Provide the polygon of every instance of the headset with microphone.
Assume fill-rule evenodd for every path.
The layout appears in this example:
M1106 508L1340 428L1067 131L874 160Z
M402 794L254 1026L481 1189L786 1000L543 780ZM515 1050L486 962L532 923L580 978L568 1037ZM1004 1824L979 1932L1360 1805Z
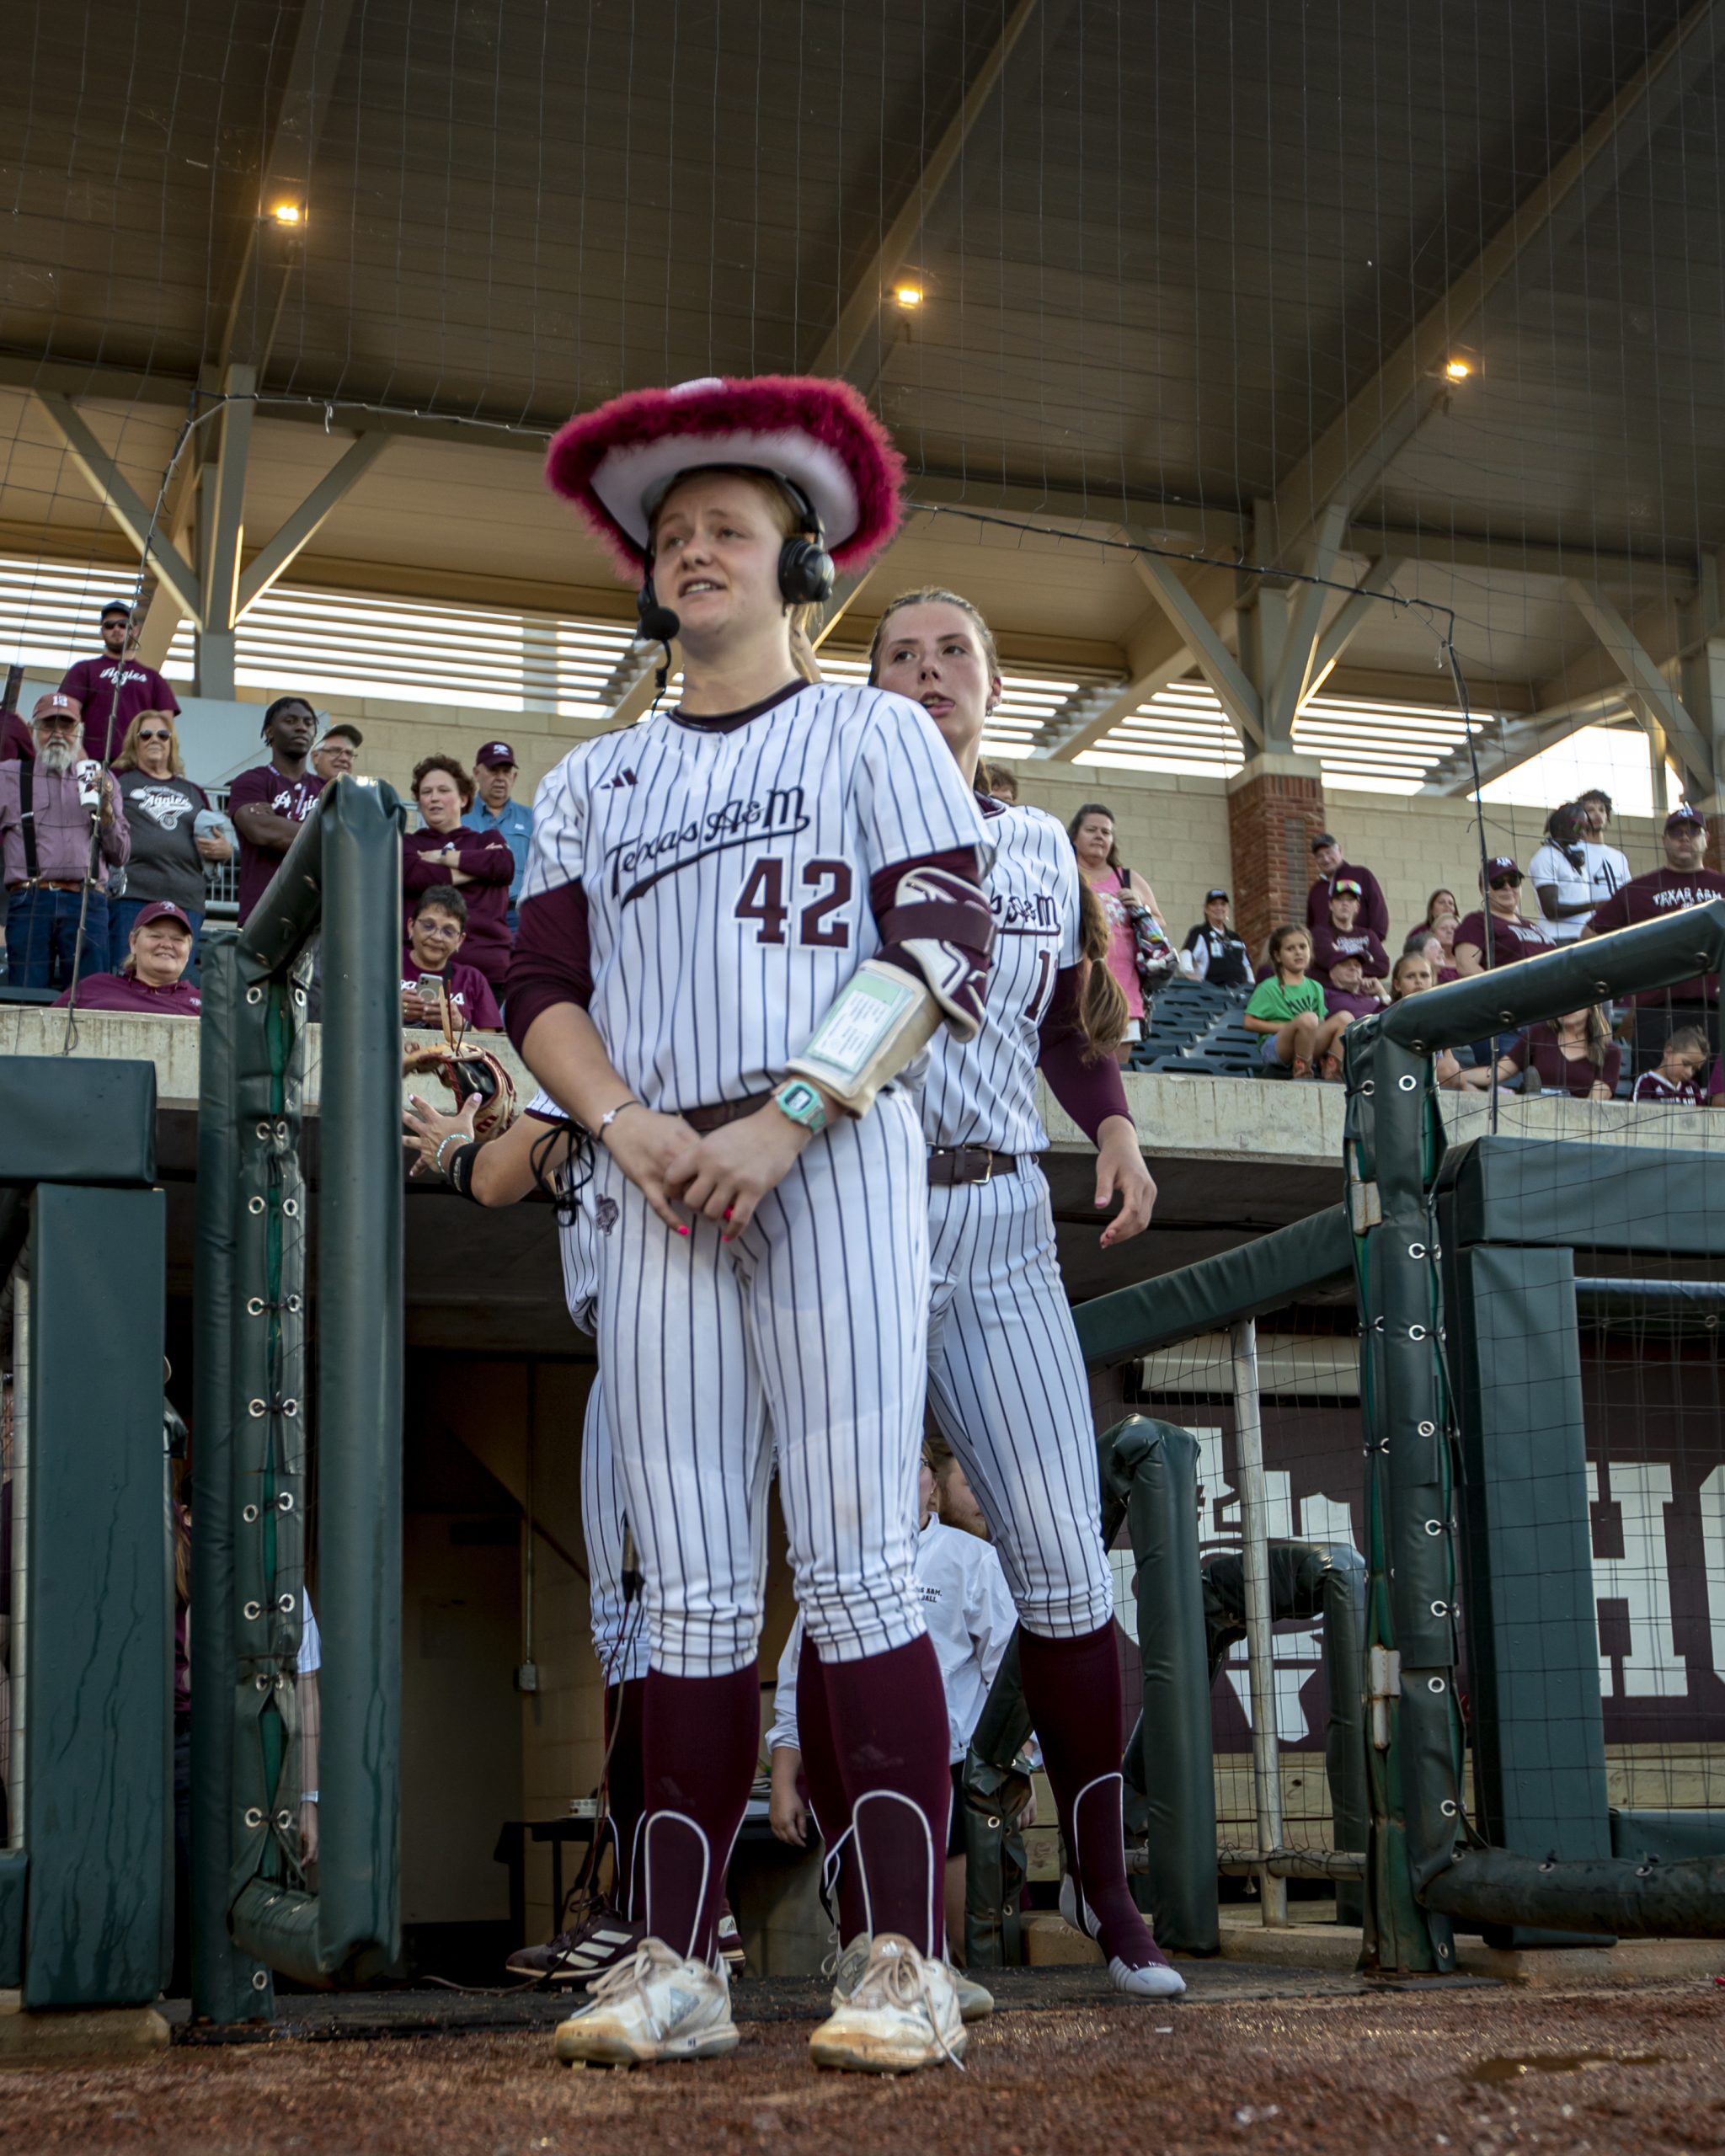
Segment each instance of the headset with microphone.
M784 538L778 559L777 577L781 596L788 606L822 604L832 595L836 568L825 544L823 523L813 503L799 485L782 474L756 467L701 467L716 470L745 470L769 478L785 494L801 520L799 531ZM657 687L664 691L671 657L670 645L681 627L679 615L660 600L654 587L649 556L637 602L639 632L644 638L662 644L665 661L657 671ZM681 472L677 479L692 475Z

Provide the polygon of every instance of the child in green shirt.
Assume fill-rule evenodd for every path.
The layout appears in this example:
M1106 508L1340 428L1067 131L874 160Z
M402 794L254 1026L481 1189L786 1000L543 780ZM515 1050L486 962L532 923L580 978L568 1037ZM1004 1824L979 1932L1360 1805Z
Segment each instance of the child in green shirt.
M1242 1018L1246 1029L1262 1036L1261 1055L1264 1065L1290 1067L1295 1078L1312 1078L1316 1068L1325 1080L1339 1079L1342 1070L1336 1044L1351 1021L1348 1012L1327 1013L1322 987L1306 977L1312 957L1312 940L1305 927L1290 923L1274 931L1268 947L1273 973L1255 987Z

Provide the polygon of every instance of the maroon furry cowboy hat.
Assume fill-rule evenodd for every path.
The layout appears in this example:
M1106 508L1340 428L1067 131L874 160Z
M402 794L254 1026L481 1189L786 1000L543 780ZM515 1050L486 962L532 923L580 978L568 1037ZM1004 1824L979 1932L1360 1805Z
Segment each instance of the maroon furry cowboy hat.
M553 488L573 501L611 548L624 576L638 580L649 550L651 515L672 481L682 472L709 467L745 467L789 480L808 497L821 519L827 548L840 569L855 568L888 539L899 524L902 459L856 390L844 382L815 377L765 376L697 381L671 388L629 392L565 424L550 444L546 474Z

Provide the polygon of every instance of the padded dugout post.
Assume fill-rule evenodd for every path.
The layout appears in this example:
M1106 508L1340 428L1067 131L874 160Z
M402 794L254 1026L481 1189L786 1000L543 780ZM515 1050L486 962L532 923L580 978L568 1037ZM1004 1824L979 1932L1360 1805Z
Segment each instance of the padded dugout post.
M399 806L392 790L343 778L327 788L243 931L211 938L206 978L199 1189L200 1390L194 1561L199 1590L225 1621L192 1628L194 1696L230 1702L227 1730L207 1732L194 1760L195 2011L215 2021L270 2013L271 1967L311 1983L364 1977L398 1954L400 1480L402 1235L398 1150ZM305 1609L307 1221L299 1153L307 951L321 920L324 927L319 1445L323 1662L319 1893L310 1892L298 1861L299 1767L296 1671Z

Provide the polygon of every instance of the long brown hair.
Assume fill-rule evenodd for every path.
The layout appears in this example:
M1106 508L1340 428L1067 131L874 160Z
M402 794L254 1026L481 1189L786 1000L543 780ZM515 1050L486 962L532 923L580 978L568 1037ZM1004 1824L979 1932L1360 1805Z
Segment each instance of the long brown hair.
M1130 1014L1125 993L1106 962L1112 934L1102 903L1080 875L1076 880L1079 896L1081 942L1084 970L1080 1003L1080 1022L1087 1041L1083 1060L1094 1064L1112 1054L1125 1036Z
M1602 1071L1611 1038L1610 1025L1602 1006L1594 1005L1586 1007L1585 1057L1596 1071ZM1554 1020L1550 1025L1554 1038L1559 1036L1559 1022Z

